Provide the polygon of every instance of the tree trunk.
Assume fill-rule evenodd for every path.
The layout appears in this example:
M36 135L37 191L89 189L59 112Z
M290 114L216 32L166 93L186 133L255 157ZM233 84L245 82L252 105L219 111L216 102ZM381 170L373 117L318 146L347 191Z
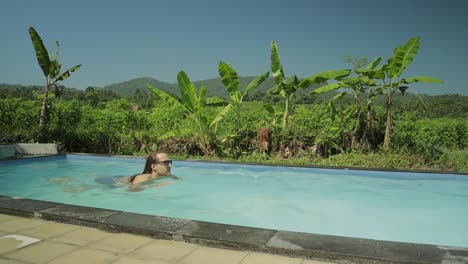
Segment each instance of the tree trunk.
M46 88L42 102L39 124L39 130L38 141L41 143L47 143L46 133L45 129L48 110L48 100L49 86L46 86Z
M359 132L360 126L361 107L361 103L359 99L359 95L357 95L356 93L354 94L356 106L356 111L354 115L354 116L356 119L356 123L354 128L352 132L351 147L351 149L354 149L356 146L358 140L357 137L357 133Z
M371 112L371 110L368 110L366 120L367 129L366 127L367 134L365 138L366 138L368 146L374 149L375 137L373 129L373 120Z
M391 131L392 125L392 110L391 112L392 104L392 99L390 94L387 94L387 114L386 127L384 141L384 149L388 149L390 144Z
M289 100L290 99L286 98L286 102L285 111L283 117L283 124L282 128L285 129L287 125L288 114L289 110Z

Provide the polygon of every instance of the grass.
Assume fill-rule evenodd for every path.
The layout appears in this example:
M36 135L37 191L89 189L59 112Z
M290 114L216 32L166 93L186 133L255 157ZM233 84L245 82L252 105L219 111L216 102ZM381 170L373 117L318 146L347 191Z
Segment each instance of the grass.
M274 155L267 156L259 153L255 153L250 155L245 155L238 159L225 159L216 157L189 156L170 154L175 159L185 160L190 159L204 161L217 161L247 163L270 165L318 167L333 167L354 168L383 169L418 170L435 171L458 172L468 173L468 149L465 150L451 151L443 155L442 158L436 161L429 161L420 155L389 152L362 153L356 152L334 155L327 158L323 158L319 156L305 157L293 157L288 159L278 158Z

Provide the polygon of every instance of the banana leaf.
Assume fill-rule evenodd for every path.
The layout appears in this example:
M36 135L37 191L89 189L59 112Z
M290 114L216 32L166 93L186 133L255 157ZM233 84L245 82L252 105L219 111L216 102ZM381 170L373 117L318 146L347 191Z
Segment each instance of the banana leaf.
M206 100L206 104L212 106L220 106L227 105L228 103L224 98L216 97L207 97Z
M314 94L319 94L327 92L338 89L342 87L342 84L340 83L332 83L334 84L329 84L318 88L314 90L310 93L311 95Z
M380 62L383 59L380 57L378 57L372 61L367 67L367 69L371 70L375 68Z
M218 67L218 71L223 83L225 86L228 92L232 94L239 90L239 79L237 75L237 73L229 64L225 63L222 61L220 61Z
M240 104L242 101L243 97L240 91L236 91L232 93L230 93L230 97L232 101L238 104Z
M56 78L59 76L61 68L61 64L59 62L59 43L60 42L56 41L56 45L57 47L55 59L50 58L51 65L50 63L49 78L52 80Z
M210 128L218 123L225 117L232 107L232 104L229 104L225 106L222 111L220 111L216 117L213 120L210 124Z
M398 78L406 68L412 62L418 51L420 44L419 37L414 37L407 42L405 46L400 46L395 49L393 56L389 58L386 66L384 67L387 74L390 78Z
M202 85L200 89L198 99L197 97L196 112L201 113L203 111L204 107L206 104L206 86Z
M82 66L81 64L79 65L77 65L71 68L64 72L56 79L55 80L54 82L62 81L68 78L69 77L70 77L71 72L74 72L75 71Z
M186 109L186 111L190 112L187 108L186 106L181 103L176 99L165 92L155 87L150 84L147 84L148 89L154 94L165 101L175 105L177 105L185 109Z
M341 99L345 94L346 96L346 92L342 92L340 93L339 93L332 98L332 102L334 100Z
M29 30L31 40L35 50L38 63L46 77L49 76L51 63L48 52L43 43L42 39L33 27L30 27Z
M195 110L197 102L197 91L195 85L192 83L187 75L184 71L180 71L177 76L180 91L182 96L182 100L185 106L189 111L193 113Z
M246 96L250 90L251 90L257 87L267 79L269 75L269 72L266 72L259 76L250 83L242 94L242 96Z
M422 76L417 76L415 77L405 78L401 80L401 82L407 84L417 82L431 83L435 83L442 84L443 82L443 80L437 79L432 77Z
M281 64L277 45L276 43L272 41L271 44L271 64L272 74L275 80L275 83L278 84L282 82L285 78L285 76L282 65Z
M270 91L270 93L275 95L280 93L283 89L284 84L282 83L277 84L275 87L274 87L268 90L269 93Z
M303 79L299 85L303 88L305 88L309 87L313 84L320 84L332 79L339 80L344 79L342 78L349 76L352 70L342 69L341 70L325 71L312 76L308 78Z

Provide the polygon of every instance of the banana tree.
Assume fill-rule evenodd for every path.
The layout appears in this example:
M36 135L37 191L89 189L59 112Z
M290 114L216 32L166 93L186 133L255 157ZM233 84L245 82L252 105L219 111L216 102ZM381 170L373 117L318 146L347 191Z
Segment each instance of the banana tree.
M156 95L166 101L183 108L189 117L193 119L197 125L197 129L202 139L199 146L206 155L210 155L212 154L210 138L212 137L217 125L232 108L231 104L226 104L224 99L212 97L206 97L206 87L202 85L198 92L197 89L184 71L180 71L177 76L181 97L181 102L167 93L149 84L146 86ZM226 105L211 121L207 119L205 113L207 105ZM161 136L160 139L178 136L183 136L192 133L193 129L183 129L175 131L171 131Z
M218 71L223 83L230 95L231 103L236 109L236 123L238 128L242 127L241 126L241 106L244 97L248 95L249 91L257 87L266 80L269 75L269 72L265 72L256 78L251 82L247 86L244 91L240 91L239 87L240 83L236 70L228 64L220 60L218 67Z
M320 84L332 79L338 80L347 76L350 74L350 70L343 70L327 71L319 73L308 78L299 79L296 75L286 78L283 68L281 64L277 44L272 41L271 44L271 66L272 74L274 78L275 82L275 87L269 90L271 94L280 94L285 100L285 109L283 115L283 119L282 128L286 129L289 114L290 102L291 100L299 89L305 89L309 87L314 84Z
M351 148L355 147L357 139L357 134L360 128L362 108L361 105L361 99L362 95L367 93L369 97L367 101L368 110L375 99L375 94L371 87L376 87L380 84L374 80L375 74L375 68L381 60L381 57L378 57L364 68L355 68L354 71L355 75L346 77L346 78L341 80L336 83L325 85L311 92L311 94L319 94L337 90L343 88L347 90L337 95L334 99L341 98L344 94L348 93L352 95L355 103L353 116L356 120L352 133L352 139ZM370 112L368 112L368 118L370 118Z
M61 65L59 62L59 43L57 40L56 43L57 49L55 58L50 55L45 47L41 38L34 28L30 26L29 32L32 43L35 50L38 63L41 68L46 79L46 84L44 92L42 96L42 104L39 123L39 141L45 141L45 129L48 111L48 98L50 90L53 88L58 91L62 88L57 84L61 81L63 81L69 77L71 73L81 67L81 64L73 67L61 73Z
M419 49L420 45L420 37L413 37L403 46L399 46L394 50L394 54L388 59L386 64L378 68L375 72L374 79L380 79L382 83L377 91L385 95L386 101L386 127L384 141L384 148L388 149L391 139L392 117L392 100L395 92L400 91L403 96L408 87L404 84L416 83L414 82L434 83L441 84L443 81L432 77L420 76L399 79L401 75L407 67L411 64ZM422 102L421 96L420 98Z

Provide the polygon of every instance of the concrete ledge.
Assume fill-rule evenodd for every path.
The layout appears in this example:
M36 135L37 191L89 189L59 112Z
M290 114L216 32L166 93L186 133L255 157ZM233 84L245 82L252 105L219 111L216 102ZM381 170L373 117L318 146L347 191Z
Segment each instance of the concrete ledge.
M175 232L187 224L191 222L191 220L158 216L147 215L134 213L122 212L99 221L102 223L108 224L111 229L116 232L117 231L148 236L153 238L173 240L182 240L181 237L174 236Z
M0 145L0 159L4 159L13 158L16 156L16 149L15 145L11 144L7 144L5 145Z
M210 240L210 245L214 245L218 244L219 247L232 248L241 247L242 249L255 250L264 249L270 239L274 236L277 231L273 230L240 226L206 222L198 221L192 221L176 232L176 233L183 236L186 241L199 241L203 240L205 241Z
M38 155L54 155L58 154L57 148L57 144L36 144L20 143L16 143L16 152L17 154Z
M240 250L247 250L274 254L325 260L341 263L389 263L468 264L468 248L459 248L420 244L405 243L313 234L228 225L191 220L124 212L119 211L55 203L37 200L18 198L0 195L0 213L29 217L40 218L59 222L97 228L112 232L122 232L147 236L155 238L182 241L216 247Z
M19 216L32 217L36 217L41 213L38 213L42 210L59 206L63 204L53 202L49 202L37 200L28 199L12 197L8 196L0 196L0 213L10 214Z

